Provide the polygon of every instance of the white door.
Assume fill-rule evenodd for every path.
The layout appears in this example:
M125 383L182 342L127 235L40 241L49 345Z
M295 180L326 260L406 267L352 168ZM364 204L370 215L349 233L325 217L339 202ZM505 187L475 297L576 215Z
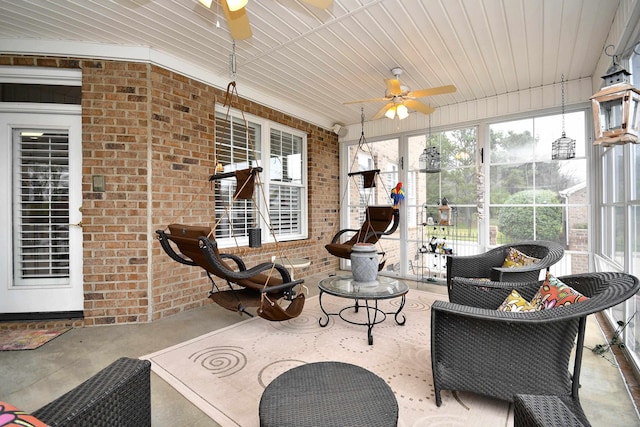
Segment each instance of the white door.
M82 199L81 184L82 180L81 117L80 107L75 105L66 106L31 104L28 110L38 112L12 113L0 111L0 223L4 235L0 242L0 314L23 313L76 312L83 310L81 205Z

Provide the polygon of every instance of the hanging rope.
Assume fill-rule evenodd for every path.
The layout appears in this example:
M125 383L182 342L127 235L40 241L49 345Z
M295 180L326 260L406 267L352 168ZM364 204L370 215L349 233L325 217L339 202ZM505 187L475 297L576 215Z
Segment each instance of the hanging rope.
M286 259L280 247L276 233L271 223L270 216L269 199L266 194L264 186L260 178L260 174L256 173L253 177L254 179L253 184L259 189L264 205L263 209L258 209L256 199L252 198L254 209L257 218L261 219L263 223L268 225L270 234L276 247L276 252L280 258ZM232 119L231 115L231 111L234 101L239 104L239 96L235 79L236 75L236 66L235 43L234 41L232 54L230 56L230 69L233 80L228 84L224 102L226 108L225 121L225 125L223 129L223 135L227 132L229 124ZM238 108L246 129L248 150L253 156L253 164L258 164L253 136L250 131L249 124L242 109ZM212 232L216 229L222 220L229 217L231 207L238 198L238 194L242 192L245 186L250 184L245 180L242 184L240 191L237 190L228 206L223 204L224 211L224 215L219 218L214 225ZM275 271L275 264L273 264L264 282L264 289L266 289ZM273 307L273 302L268 299L266 292L262 292L261 297L262 303L268 304ZM239 245L232 226L231 233L237 247ZM262 168L255 168L258 172L262 172Z
M363 186L355 185L358 192L358 199L363 202L366 209L370 206L375 195L375 191L364 191L367 189L376 187L376 178L379 177L380 169L375 168L371 170L363 171L356 171L358 156L354 155L349 168L350 172L347 175L349 179L355 177L362 176ZM365 119L364 110L361 106L361 135L355 152L361 152L366 153L374 159L374 155L373 150L366 139L364 129L364 123ZM370 226L369 229L363 230L361 227L357 233L358 240L362 239L368 233L373 231ZM340 206L344 205L348 192L349 185L347 184L345 187L340 200ZM384 181L380 180L382 190L388 195L390 194L386 187ZM377 244L382 248L382 243L378 240ZM367 221L366 216L364 221Z

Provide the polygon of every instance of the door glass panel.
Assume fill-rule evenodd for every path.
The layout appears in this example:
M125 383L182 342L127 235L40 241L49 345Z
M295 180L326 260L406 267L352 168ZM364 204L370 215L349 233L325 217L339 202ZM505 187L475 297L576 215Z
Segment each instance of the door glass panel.
M69 139L67 131L44 131L15 130L14 135L15 152L13 177L14 199L13 207L14 211L13 245L14 255L14 282L15 286L34 285L68 285L69 273Z
M409 165L408 176L414 177L412 186L408 188L408 193L415 194L415 208L411 211L411 204L407 204L407 212L416 218L413 224L409 223L408 245L409 267L409 274L417 276L421 280L429 280L437 277L444 278L446 270L446 259L450 254L459 255L470 254L477 245L478 239L477 219L478 175L476 169L477 145L477 129L472 127L440 132L430 132L424 135L412 136L408 138ZM420 169L419 157L422 152L434 148L440 156L440 171L436 172L429 169ZM445 198L449 210L440 209ZM441 211L448 218L440 224Z

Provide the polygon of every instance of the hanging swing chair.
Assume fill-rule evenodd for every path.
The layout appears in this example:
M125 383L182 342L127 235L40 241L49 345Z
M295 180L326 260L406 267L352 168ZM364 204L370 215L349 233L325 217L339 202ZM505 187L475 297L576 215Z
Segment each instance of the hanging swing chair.
M303 309L305 298L304 292L296 296L295 287L302 284L303 280L292 280L287 269L283 265L267 262L248 268L241 258L233 254L220 253L215 240L208 236L212 236L212 230L207 227L178 224L168 225L169 234L163 230L157 230L158 238L164 251L174 260L185 265L200 267L204 269L212 284L212 289L209 296L216 303L226 309L253 316L247 309L251 307L258 307L257 314L267 320L278 321L288 320L297 317ZM228 286L227 290L221 290L216 284L212 275L225 280ZM280 303L281 298L290 301L285 310ZM171 241L179 250L174 250Z
M289 272L283 265L272 262L264 262L249 268L238 255L220 252L215 237L215 229L224 216L229 217L230 206L224 206L225 213L218 218L214 227L190 225L175 223L168 225L167 230L156 230L162 248L172 259L184 265L195 266L204 269L212 284L209 298L226 309L253 316L247 309L251 307L257 307L256 313L261 317L273 321L283 321L297 317L302 311L305 300L305 293L295 290L303 285L304 280L292 280ZM254 188L263 188L258 180L263 168L253 167L227 172L217 163L215 174L210 176L209 181L216 183L223 179L234 178L236 182L235 191L230 205L237 200L254 200ZM237 96L235 82L231 82L227 88L225 103L230 108L233 95ZM216 283L213 276L224 280L228 286L221 289ZM229 121L229 109L225 120ZM273 236L277 247L277 239Z
M386 261L385 257L386 253L381 247L380 240L382 236L394 234L399 225L399 200L393 195L388 196L395 201L394 205L368 205L370 196L363 194L364 190L375 188L377 181L381 182L385 191L384 183L379 178L380 169L373 169L369 170L348 172L349 180L359 180L355 186L359 192L359 199L365 201L365 219L359 229L342 229L335 234L329 244L325 245L326 250L332 255L344 259L350 259L353 246L360 243L378 244L379 248L378 253L381 257L378 267L378 271L382 270ZM364 112L361 116L362 124L362 133L358 145L357 151L361 151L367 144L364 134ZM356 162L357 156L354 156L352 170ZM342 197L343 202L347 192L345 190ZM401 183L395 188L401 188Z

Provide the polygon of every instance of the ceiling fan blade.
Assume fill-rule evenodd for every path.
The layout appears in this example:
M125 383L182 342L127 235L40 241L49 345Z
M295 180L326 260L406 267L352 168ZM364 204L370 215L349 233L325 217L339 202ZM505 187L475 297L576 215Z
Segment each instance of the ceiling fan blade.
M373 102L378 102L389 101L389 98L371 98L373 99L357 100L353 101L343 102L343 105L360 103Z
M371 120L376 120L384 116L388 109L395 105L394 104L393 102L389 102L373 116Z
M456 92L457 88L453 85L448 85L446 86L436 87L428 89L424 89L415 91L411 91L406 95L413 98L419 98L423 97L436 95L449 93Z
M333 0L302 0L303 2L321 9L325 9L332 5Z
M436 110L435 109L421 102L415 100L409 99L405 99L403 102L407 107L427 115L432 113Z
M242 8L237 11L230 11L225 0L220 0L232 38L235 40L244 40L252 37L252 32L248 17L246 13L246 9Z
M385 81L387 88L388 94L394 96L399 95L403 92L402 91L400 83L398 79L385 79Z

